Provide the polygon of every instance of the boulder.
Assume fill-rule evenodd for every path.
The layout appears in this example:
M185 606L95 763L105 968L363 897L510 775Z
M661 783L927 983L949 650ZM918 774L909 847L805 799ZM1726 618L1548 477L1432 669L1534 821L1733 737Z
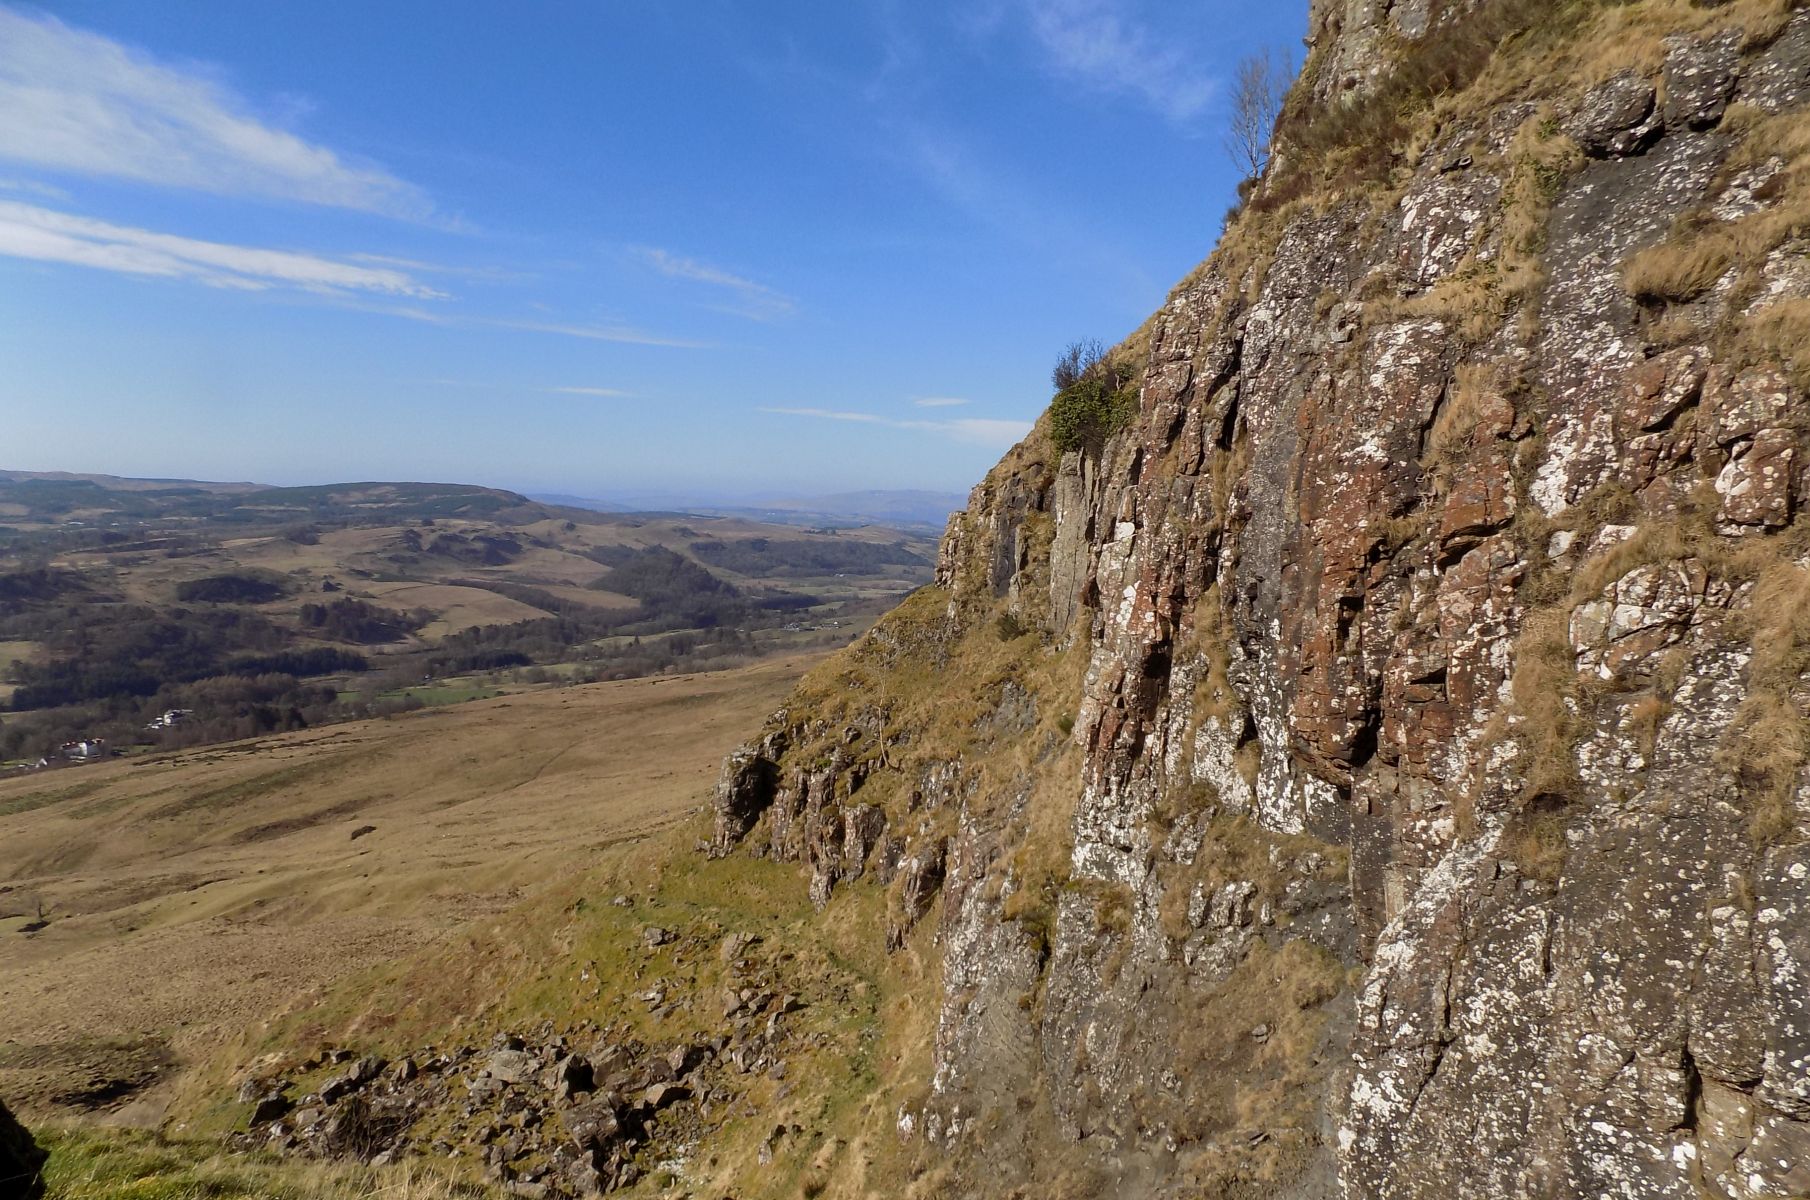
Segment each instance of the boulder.
M334 1108L316 1130L320 1152L330 1157L355 1159L366 1162L391 1149L409 1122L401 1111L371 1103L364 1095L354 1095Z
M538 1072L539 1064L533 1055L518 1049L504 1049L491 1054L485 1073L491 1078L507 1084L520 1084L528 1081Z
M273 1093L264 1096L256 1101L251 1114L250 1122L253 1126L269 1124L285 1116L293 1107L292 1102L280 1093Z
M335 1077L321 1088L320 1097L325 1103L332 1104L356 1092L378 1077L385 1065L385 1060L374 1056L367 1056L360 1059L340 1075Z
M612 1097L600 1097L574 1107L561 1114L560 1120L572 1144L581 1151L606 1150L622 1137L622 1126Z
M572 1054L562 1058L547 1072L547 1085L560 1101L570 1101L574 1096L594 1090L595 1084L595 1075L591 1062L582 1055Z
M1656 115L1656 93L1652 83L1631 71L1624 71L1591 90L1585 97L1578 110L1565 125L1565 130L1585 152L1595 157L1626 155L1644 147L1660 130Z
M691 1093L689 1088L682 1084L659 1082L647 1086L642 1095L642 1105L651 1110L657 1110L675 1102L689 1097Z
M1707 128L1720 122L1737 82L1743 31L1735 28L1705 41L1681 36L1667 39L1667 56L1664 72L1664 119L1669 127Z

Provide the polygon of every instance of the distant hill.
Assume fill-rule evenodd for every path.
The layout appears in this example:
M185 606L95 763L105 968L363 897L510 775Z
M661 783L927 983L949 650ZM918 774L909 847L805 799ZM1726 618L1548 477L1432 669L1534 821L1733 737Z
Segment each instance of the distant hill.
M447 517L534 520L561 515L514 492L463 484L392 482L359 482L293 487L167 479L139 479L84 473L0 471L0 522L111 524L168 519L216 521L256 526L300 521L367 524L377 520L403 521Z
M923 490L870 490L794 498L781 498L761 502L753 507L758 511L776 513L838 514L852 516L883 524L898 523L927 524L942 528L951 513L966 506L966 494Z
M877 524L941 532L950 514L966 506L965 494L923 490L873 490L798 497L757 498L745 504L732 504L675 494L654 494L610 499L551 493L533 493L530 498L540 502L612 513L688 513L715 517L730 516L784 525L826 527Z
M463 484L370 481L289 487L8 470L0 477L0 763L54 760L64 745L98 738L127 753L245 737L524 687L734 666L764 657L839 644L932 576L932 530L860 521L857 527L792 513L784 523L690 513L602 512L536 501L514 491Z
M13 483L29 481L76 482L92 483L106 490L135 492L179 489L209 492L219 494L241 494L265 489L267 485L248 482L214 482L183 479L137 478L95 473L43 472L0 470L0 483Z

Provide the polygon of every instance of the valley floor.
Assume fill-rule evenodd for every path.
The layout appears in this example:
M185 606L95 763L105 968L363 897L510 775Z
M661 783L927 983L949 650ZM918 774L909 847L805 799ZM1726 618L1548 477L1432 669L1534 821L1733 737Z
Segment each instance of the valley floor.
M624 681L478 701L405 716L0 781L0 1051L0 1097L30 1113L103 1113L110 1122L150 1125L160 1120L182 1070L269 1013L301 1007L332 984L517 903L528 889L591 865L598 851L670 826L701 805L725 755L786 693L815 657L800 655L730 672Z

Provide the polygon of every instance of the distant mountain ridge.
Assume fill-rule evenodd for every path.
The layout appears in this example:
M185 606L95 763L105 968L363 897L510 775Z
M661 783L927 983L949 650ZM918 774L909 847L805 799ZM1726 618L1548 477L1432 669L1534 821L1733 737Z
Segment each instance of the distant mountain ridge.
M218 519L250 524L365 519L384 514L400 519L451 517L493 518L504 513L533 519L562 515L515 492L467 484L363 481L286 487L247 483L139 479L77 473L0 471L0 520L55 523L110 524L151 519Z
M967 497L961 493L903 489L855 491L812 496L760 497L738 504L704 500L679 494L652 494L607 498L551 493L529 493L529 498L539 502L609 512L682 512L710 516L734 516L776 523L818 525L853 524L885 524L942 529L951 513L963 509Z
M56 471L41 472L0 469L0 482L14 483L32 481L93 483L109 491L200 490L220 494L234 494L266 490L270 485L248 482L216 482L184 479L123 477L109 474Z
M102 473L0 469L0 505L22 504L34 514L47 507L57 511L94 507L84 503L98 492L135 496L125 507L133 517L149 515L152 509L179 516L180 497L245 497L240 507L259 510L312 509L466 499L480 509L544 506L614 514L680 513L716 517L737 517L779 524L814 526L882 524L941 530L951 514L966 507L965 494L924 489L870 490L799 496L756 497L740 504L679 493L647 493L600 497L548 492L522 492L470 484L364 481L288 486L253 482L127 477Z

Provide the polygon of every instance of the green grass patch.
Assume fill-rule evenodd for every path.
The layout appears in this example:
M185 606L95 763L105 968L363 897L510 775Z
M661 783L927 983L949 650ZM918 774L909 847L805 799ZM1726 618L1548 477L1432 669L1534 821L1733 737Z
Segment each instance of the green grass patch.
M365 1197L387 1197L396 1200L450 1200L454 1197L484 1198L497 1194L485 1187L452 1178L417 1163L394 1168L376 1169L285 1161L259 1154L225 1154L213 1143L177 1141L141 1131L63 1127L39 1131L38 1140L50 1153L44 1177L46 1200L361 1200Z
M299 784L318 774L322 766L321 760L314 760L265 772L219 787L196 792L146 814L150 819L165 819L204 809L227 809Z
M429 707L461 703L469 701L495 698L505 693L493 686L470 683L448 683L450 684L416 686L383 693L379 699L405 699L412 698Z
M0 817L11 816L61 803L82 799L93 795L107 786L104 780L90 780L85 782L58 789L30 792L0 800Z

